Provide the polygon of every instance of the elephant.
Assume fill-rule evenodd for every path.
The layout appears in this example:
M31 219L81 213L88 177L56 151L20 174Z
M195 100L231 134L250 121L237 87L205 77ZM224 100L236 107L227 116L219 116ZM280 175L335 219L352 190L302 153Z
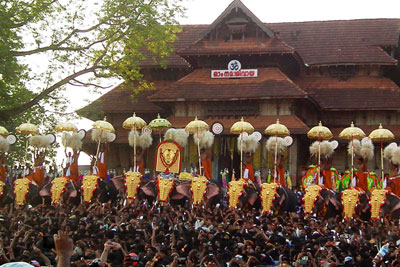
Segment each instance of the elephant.
M400 219L400 198L396 195L387 191L386 195L386 199L384 203L380 209L380 217L388 217L393 220L397 220ZM363 220L371 220L371 207L370 203L371 195L370 193L362 193L359 197L359 204L356 211Z
M325 218L329 218L334 217L342 213L342 207L340 198L340 194L332 190L327 188L323 188L317 185L311 185L306 188L305 193L303 197L304 205L304 213L313 213L322 214Z
M13 189L11 185L7 183L5 183L3 187L3 192L1 196L0 197L0 207L4 207L6 205L12 204L14 201L14 194Z

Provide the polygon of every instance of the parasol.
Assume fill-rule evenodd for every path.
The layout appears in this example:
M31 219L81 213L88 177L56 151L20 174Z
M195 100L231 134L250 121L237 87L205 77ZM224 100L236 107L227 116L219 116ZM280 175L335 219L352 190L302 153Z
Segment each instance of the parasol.
M166 119L160 117L160 114L158 114L156 119L153 119L148 125L151 130L154 130L158 131L160 139L160 143L161 141L161 131L165 129L171 128L172 126L172 124Z
M132 130L134 133L133 137L134 141L134 147L133 145L134 153L134 172L136 172L136 130L139 130L146 126L147 124L143 119L139 117L134 113L132 117L127 118L123 123L123 125L122 125L124 129Z
M321 151L321 140L328 140L332 138L333 136L331 132L328 127L323 126L321 120L318 125L313 127L308 131L307 136L310 139L318 140L318 158L317 177L317 181L319 181L320 175L320 171Z
M239 134L240 136L240 153L241 158L240 167L240 175L241 179L243 175L243 162L242 139L243 139L242 135L243 133L247 133L250 134L254 132L254 127L249 123L245 121L244 120L242 116L241 120L235 123L231 126L230 132L233 134Z
M65 132L63 131L75 132L73 133L77 132L77 128L76 125L70 122L62 122L58 124L57 125L55 128L56 132Z
M95 166L97 165L98 155L100 147L101 140L101 136L103 131L106 132L113 133L115 132L114 127L110 123L106 121L106 117L104 117L104 120L99 120L93 123L93 129L97 129L100 130L100 137L98 143L97 149L95 162L94 165Z
M9 134L8 130L4 127L0 126L0 135L4 137L8 136Z
M286 126L280 123L279 119L277 119L276 123L268 126L265 130L265 134L276 137L275 147L274 164L274 182L275 182L277 175L277 159L278 141L278 137L285 137L290 135L290 132Z
M339 135L339 137L340 139L349 140L351 141L351 176L353 180L354 178L353 176L354 172L354 148L353 143L354 139L360 140L366 136L362 129L355 127L353 122L352 121L350 127L345 128Z
M389 130L382 127L382 124L380 124L378 129L373 130L370 134L369 137L372 141L379 142L380 142L381 152L381 177L383 180L384 176L383 155L383 142L387 142L395 139L395 137L393 133Z
M209 128L208 124L205 122L201 120L198 120L197 115L194 120L190 122L186 125L185 130L191 134L199 134L200 132L207 131ZM200 153L200 142L198 142L198 153L199 163L200 177L202 174L201 162Z
M29 122L25 123L24 123L18 126L16 129L17 132L26 135L34 135L39 133L38 128L36 125L32 124Z

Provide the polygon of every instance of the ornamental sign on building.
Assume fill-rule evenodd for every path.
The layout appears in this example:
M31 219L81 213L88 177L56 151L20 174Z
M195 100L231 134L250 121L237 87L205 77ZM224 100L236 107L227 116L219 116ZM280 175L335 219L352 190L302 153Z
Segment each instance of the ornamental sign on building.
M258 76L258 69L241 69L241 63L237 60L231 60L228 64L228 69L226 70L211 70L211 78L253 78Z

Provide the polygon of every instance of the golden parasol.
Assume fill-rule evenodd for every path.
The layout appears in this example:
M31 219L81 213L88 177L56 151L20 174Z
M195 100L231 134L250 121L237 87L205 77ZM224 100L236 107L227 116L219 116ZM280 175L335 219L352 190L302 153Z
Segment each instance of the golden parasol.
M29 122L19 125L16 129L16 132L26 135L34 135L39 133L38 128L36 125L32 124Z
M277 175L277 159L278 141L278 137L285 137L290 135L290 132L286 126L280 123L279 119L277 119L276 123L268 126L265 130L264 133L271 136L275 136L276 138L275 146L274 165L274 183L275 183Z
M208 124L205 122L201 120L198 120L197 115L194 120L190 122L186 125L185 130L191 134L199 134L200 132L207 131L209 128ZM199 165L199 169L200 177L202 174L201 167L200 148L200 142L198 142L198 151Z
M63 131L75 132L73 133L77 132L77 128L76 125L70 122L62 122L58 124L57 125L55 128L56 132L65 132Z
M339 135L339 138L346 140L350 140L351 142L351 179L354 179L353 175L354 173L354 148L353 143L354 139L358 139L359 140L365 137L366 136L362 129L355 127L353 122L352 121L350 127L345 128Z
M318 158L317 177L317 181L319 181L320 175L320 166L321 156L320 158L321 152L321 145L320 147L321 140L327 140L332 139L333 135L329 128L323 126L321 120L318 125L313 127L308 131L307 136L310 139L318 140Z
M0 135L5 137L9 135L9 134L8 130L4 127L0 126Z
M381 154L381 179L385 178L384 177L383 155L383 142L387 142L395 139L395 137L393 133L389 130L382 127L382 124L380 124L378 129L373 130L369 135L369 137L372 141L379 142L380 142Z
M243 160L242 141L242 134L245 132L249 134L253 133L254 131L254 127L249 123L245 121L244 120L242 116L241 120L233 124L230 130L231 133L234 134L239 134L240 138L240 160L241 158L240 165L240 178L244 177L243 176Z
M95 166L97 165L99 149L100 149L101 137L103 131L105 132L114 133L115 131L114 127L110 123L106 121L106 117L104 117L104 120L99 120L93 123L93 129L97 129L101 131L100 133L100 137L98 143L97 149L95 162L94 165Z
M134 133L133 137L134 143L133 150L134 148L134 172L136 172L136 130L139 130L146 126L147 124L143 119L139 117L134 113L132 117L127 118L123 123L123 125L122 125L124 129L132 130Z
M161 131L165 129L171 128L172 126L172 124L166 119L160 117L160 114L158 114L156 119L153 119L148 125L151 130L157 130L159 134L160 140L161 143Z

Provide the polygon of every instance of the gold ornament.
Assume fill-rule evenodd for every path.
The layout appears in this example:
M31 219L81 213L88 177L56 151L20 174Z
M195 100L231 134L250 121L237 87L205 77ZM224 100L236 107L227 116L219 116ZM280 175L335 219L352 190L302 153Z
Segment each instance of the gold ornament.
M29 192L29 190L31 182L28 178L23 178L21 179L17 179L15 182L14 190L15 194L15 200L17 203L17 205L23 205L25 201L27 193Z
M3 195L4 191L5 183L1 181L0 182L0 197Z
M323 189L320 186L316 185L310 185L305 189L304 202L304 209L305 213L311 213L317 199L320 195L320 191Z
M384 204L386 199L386 195L388 191L385 189L376 189L371 192L370 202L371 208L371 219L379 219L379 216L381 212L381 208L383 204Z
M233 181L229 182L229 187L228 191L229 199L229 207L234 208L236 208L238 204L239 200L239 198L241 195L244 189L244 185L245 183L241 180L237 181Z
M263 183L261 187L261 196L263 211L264 212L268 214L272 212L271 207L272 209L272 203L274 199L277 194L277 188L280 186L276 183Z
M167 201L170 193L171 192L174 185L174 180L170 179L164 178L159 177L157 183L158 183L159 199L160 201L165 202Z
M190 173L186 172L181 172L179 175L179 179L184 180L190 179L190 181L193 177L194 176Z
M61 196L65 189L66 184L68 183L68 179L65 177L57 177L59 178L55 178L51 183L52 185L51 190L51 194L52 204L53 204L57 205L59 202L61 198Z
M344 209L343 211L346 219L351 218L352 218L355 212L355 209L359 201L359 196L360 192L358 190L354 189L347 189L342 192L342 201Z
M83 200L86 202L90 202L95 190L96 190L98 182L99 176L95 175L86 175L88 176L84 176L82 183L83 196Z
M265 129L264 133L271 136L285 137L290 135L290 132L286 126L280 123L279 119L276 120L278 121L274 124L270 125Z
M129 172L125 173L125 180L127 196L128 198L133 199L136 197L137 191L139 186L140 186L142 175L140 172L136 172L128 171Z
M156 163L156 171L161 172L179 173L181 168L181 148L176 143L167 141L163 141L157 146Z
M193 197L193 203L194 205L201 204L203 200L203 197L205 193L207 188L208 180L207 178L203 176L198 176L200 177L193 177L191 185Z
M322 122L319 122L318 126L315 126L308 131L307 136L309 139L322 140L328 140L332 138L333 136L330 130L326 127L322 125Z

